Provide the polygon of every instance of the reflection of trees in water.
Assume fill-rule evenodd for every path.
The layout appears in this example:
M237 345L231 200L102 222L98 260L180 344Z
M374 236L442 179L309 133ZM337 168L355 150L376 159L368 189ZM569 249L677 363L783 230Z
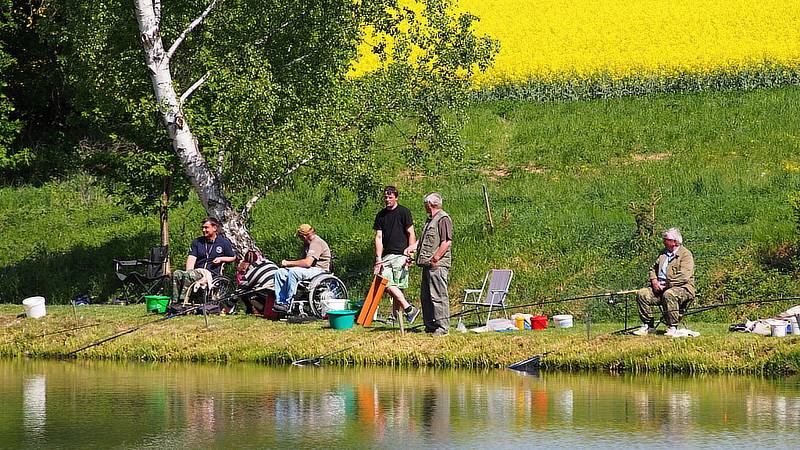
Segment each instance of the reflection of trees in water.
M338 368L272 368L257 366L141 365L78 362L66 364L40 363L6 369L3 376L20 380L39 380L16 372L40 374L48 380L21 384L19 405L27 427L34 427L46 401L48 427L81 422L81 411L69 402L77 402L91 413L93 429L112 429L102 446L160 443L182 447L223 445L230 440L249 436L253 445L269 447L298 443L317 446L333 440L358 445L454 446L471 438L579 428L593 435L646 435L655 440L662 436L721 430L794 430L800 426L800 394L796 384L742 377L678 377L543 373L539 378L519 376L509 371L457 372L447 371ZM43 395L44 389L69 392L56 401ZM689 445L678 437L676 443Z

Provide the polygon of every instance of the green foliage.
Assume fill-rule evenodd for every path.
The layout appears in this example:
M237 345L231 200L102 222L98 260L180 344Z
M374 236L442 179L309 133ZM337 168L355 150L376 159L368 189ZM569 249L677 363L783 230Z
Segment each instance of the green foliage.
M450 1L428 1L421 16L399 9L395 0L344 1L340 0L230 0L220 3L175 53L170 66L178 96L207 73L210 78L186 100L184 108L189 124L213 172L222 172L225 191L234 204L240 204L309 155L314 157L299 174L333 190L350 188L363 200L374 187L377 171L374 130L403 118L414 127L405 156L414 161L456 158L462 146L455 133L462 114L444 115L463 105L469 73L488 66L497 46L491 41L474 35L469 27L474 17L449 13ZM45 2L40 9L20 8L31 12L26 36L35 38L41 48L58 56L46 64L55 66L67 89L59 95L71 107L58 118L69 125L68 146L62 153L87 171L98 175L115 197L139 211L155 207L162 175L180 167L158 117L130 0ZM414 63L395 56L370 76L352 80L346 76L363 38L363 28L374 26L420 54L422 59ZM167 49L204 6L192 0L163 0L160 34ZM185 199L190 187L176 177L175 199ZM34 97L30 87L20 78L17 89ZM15 42L21 46L23 35L18 33Z
M469 120L460 138L467 144L460 166L434 176L396 164L390 148L380 152L379 182L399 186L401 203L411 208L418 229L425 217L421 196L433 190L441 191L455 227L454 260L449 286L454 308L465 288L478 287L488 268L511 267L515 272L509 302L518 304L641 287L659 249L659 240L637 248L631 243L638 229L629 203L649 203L654 192L660 193L654 230L678 226L697 261L698 305L798 294L794 263L778 264L782 255L791 255L796 225L785 195L800 188L797 143L784 130L800 128L800 118L788 112L800 99L797 87L744 93L720 93L551 104L492 102L469 107ZM0 299L13 303L33 293L43 294L57 303L68 302L76 293L87 292L100 302L113 298L116 288L111 260L116 257L143 257L158 240L157 218L138 218L119 209L85 178L39 188L0 189L3 242ZM273 193L268 204L256 206L247 224L258 244L273 261L295 256L299 249L293 234L298 223L312 223L337 254L337 272L355 299L363 296L368 285L374 249L372 221L381 204L377 192L355 212L358 196L346 190L333 195L327 187L299 180L292 189ZM189 241L198 235L197 223L205 213L195 200L170 210L173 267L182 266ZM623 305L609 306L602 299L528 308L524 312L573 313L580 322L590 310L594 321L621 320ZM756 309L754 305L737 309L720 309L697 316L697 320L731 321L769 316L787 303ZM495 233L484 232L483 185L487 186L495 218ZM418 300L419 272L413 269L408 294L413 302ZM46 267L48 276L38 275L34 267Z
M646 76L638 75L619 78L606 74L598 74L588 78L575 74L570 74L554 79L534 79L521 83L513 83L483 88L476 93L476 97L483 100L511 99L518 100L549 101L560 101L602 99L669 93L708 92L726 90L747 90L797 85L800 81L800 67L796 64L779 64L764 60L747 65L722 68L703 73L686 71L666 76Z
M0 39L0 172L15 168L26 163L28 156L28 150L24 149L15 153L11 146L22 128L22 121L13 116L15 108L13 102L7 97L7 84L8 73L15 69L16 60L6 51L5 39ZM11 0L1 0L0 5L0 37L13 32L18 27L11 14L12 4Z

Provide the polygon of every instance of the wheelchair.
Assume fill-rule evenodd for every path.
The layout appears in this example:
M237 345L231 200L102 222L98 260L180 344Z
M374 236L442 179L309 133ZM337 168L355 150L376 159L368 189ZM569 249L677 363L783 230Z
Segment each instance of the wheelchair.
M218 307L220 312L230 314L235 311L237 304L235 293L235 285L230 279L222 275L214 275L212 279L212 288L207 287L202 279L192 282L189 286L184 289L182 307L191 307L201 305L206 305L206 307Z
M321 319L324 318L326 311L323 310L323 302L333 299L348 299L346 286L339 278L329 272L324 272L315 276L308 280L304 280L299 283L297 291L289 306L289 313L302 317L307 316L314 316Z

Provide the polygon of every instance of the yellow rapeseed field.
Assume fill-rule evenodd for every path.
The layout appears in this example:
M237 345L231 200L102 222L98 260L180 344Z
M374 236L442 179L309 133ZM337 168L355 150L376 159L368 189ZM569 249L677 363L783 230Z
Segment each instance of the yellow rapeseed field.
M756 67L763 63L794 67L800 65L800 1L796 0L542 0L458 0L458 10L471 12L480 18L476 30L500 40L501 48L494 67L474 80L482 86L533 79L546 80L572 78L586 79L601 74L617 78L665 76L681 73L703 74L722 70L734 72L741 67ZM367 70L369 63L363 61L358 70Z

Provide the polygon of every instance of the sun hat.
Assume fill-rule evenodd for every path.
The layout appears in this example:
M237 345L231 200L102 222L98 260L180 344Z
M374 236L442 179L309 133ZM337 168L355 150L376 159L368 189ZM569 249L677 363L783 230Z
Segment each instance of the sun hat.
M312 233L315 230L308 224L301 224L297 229L297 235L302 236L306 236Z

